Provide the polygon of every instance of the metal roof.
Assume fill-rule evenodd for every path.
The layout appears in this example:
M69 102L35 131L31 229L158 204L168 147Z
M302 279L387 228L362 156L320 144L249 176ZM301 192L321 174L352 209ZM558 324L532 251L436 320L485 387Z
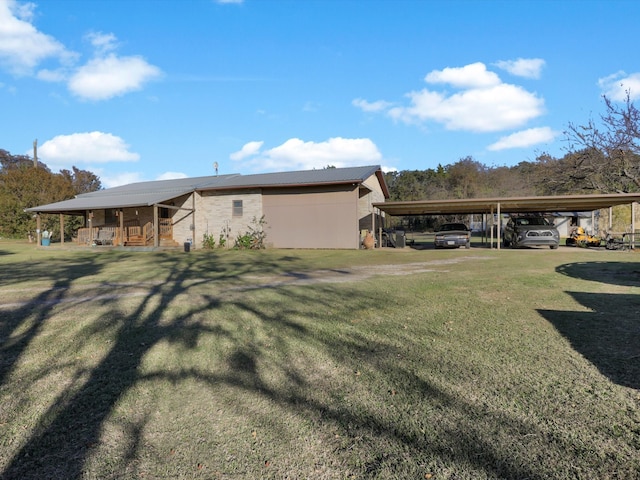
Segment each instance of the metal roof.
M359 184L375 174L380 182L386 199L389 194L380 166L355 167L245 175L236 174L141 182L120 186L79 195L72 199L26 209L26 211L41 213L60 213L81 214L87 210L149 206L161 203L195 191L285 187L342 184Z
M373 206L392 216L415 215L475 214L497 212L499 206L501 213L520 213L569 211L574 212L592 211L617 205L626 204L640 201L640 193L631 193L629 194L575 195L557 196L519 197L436 200L374 203Z

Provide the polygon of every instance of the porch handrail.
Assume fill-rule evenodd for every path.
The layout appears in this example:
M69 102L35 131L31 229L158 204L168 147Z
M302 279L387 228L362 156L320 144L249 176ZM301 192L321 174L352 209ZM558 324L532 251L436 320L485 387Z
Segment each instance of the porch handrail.
M153 223L149 222L144 225L143 229L143 233L145 240L147 244L154 239L154 232Z

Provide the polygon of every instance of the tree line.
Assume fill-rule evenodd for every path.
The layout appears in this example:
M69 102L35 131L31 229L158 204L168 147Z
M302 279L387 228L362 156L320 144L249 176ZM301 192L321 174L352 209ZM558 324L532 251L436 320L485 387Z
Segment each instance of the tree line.
M566 154L559 159L543 152L533 161L523 161L513 166L489 167L467 156L452 164L424 170L408 170L385 173L391 201L496 197L580 194L631 193L640 192L640 113L627 93L626 100L618 105L604 96L605 112L596 119L591 119L584 125L570 123L564 133L566 141ZM35 231L35 220L23 209L72 198L76 195L102 189L100 179L92 172L75 168L53 173L42 163L35 164L28 156L11 154L0 148L0 236L23 237ZM82 217L65 222L65 234L68 238L82 224ZM43 228L58 229L57 217L45 217ZM429 222L429 219L413 219L412 222Z
M30 235L35 237L36 222L32 214L24 211L24 209L73 198L79 194L95 191L102 188L100 180L94 173L74 167L70 170L62 170L55 174L43 163L32 159L24 155L13 155L4 149L0 149L0 237L25 238ZM56 233L58 239L60 235L58 217L53 215L43 215L42 228ZM65 237L70 238L77 229L83 225L83 217L73 217L65 220Z

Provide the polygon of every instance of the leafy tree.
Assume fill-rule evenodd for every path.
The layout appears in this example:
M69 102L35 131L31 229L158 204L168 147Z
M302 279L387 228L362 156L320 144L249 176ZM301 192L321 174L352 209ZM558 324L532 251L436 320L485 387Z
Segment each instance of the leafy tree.
M22 237L35 232L36 224L32 214L23 211L27 208L59 201L71 198L78 194L97 190L101 188L100 179L91 172L72 167L72 171L64 170L57 174L52 173L44 164L38 162L38 168L34 168L33 162L29 157L21 155L14 156L5 150L0 150L0 219L0 234L15 237ZM54 232L55 236L60 237L58 215L42 215L42 228ZM83 222L82 217L72 216L65 219L65 236L69 237Z
M79 169L73 165L72 171L66 170L60 170L60 174L70 183L75 194L87 193L99 190L102 188L101 182L98 176L89 171Z

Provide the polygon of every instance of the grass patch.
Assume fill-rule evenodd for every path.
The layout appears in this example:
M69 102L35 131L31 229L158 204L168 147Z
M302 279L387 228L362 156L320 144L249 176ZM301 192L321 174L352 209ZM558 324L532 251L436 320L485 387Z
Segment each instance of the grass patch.
M400 251L127 252L120 250L41 248L2 241L0 248L0 477L9 479L202 478L324 478L545 479L640 478L640 267L636 253L575 249Z

